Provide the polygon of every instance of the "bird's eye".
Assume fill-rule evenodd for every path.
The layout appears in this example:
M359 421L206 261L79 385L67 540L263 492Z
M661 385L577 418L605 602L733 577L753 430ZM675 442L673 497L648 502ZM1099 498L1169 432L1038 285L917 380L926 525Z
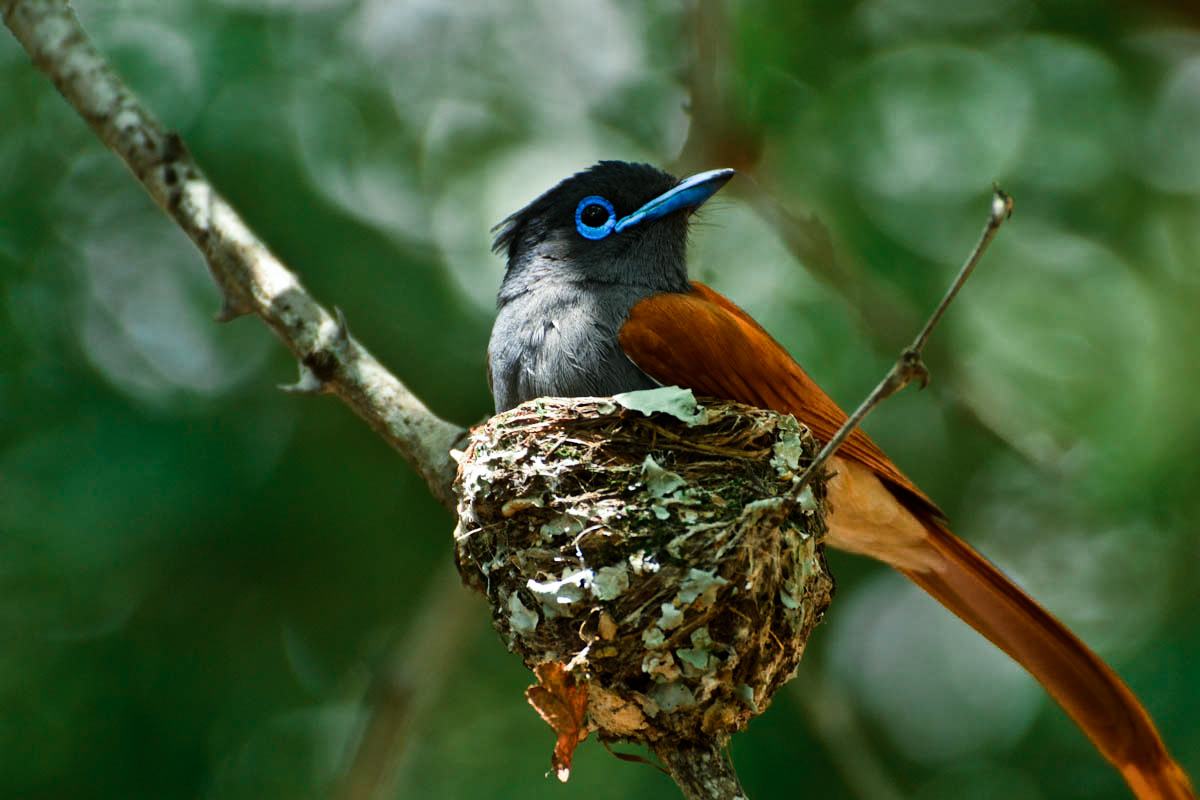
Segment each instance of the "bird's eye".
M576 226L579 233L586 238L594 240L603 239L611 233L616 223L616 215L612 205L604 198L597 196L590 196L582 200L577 207L575 215Z

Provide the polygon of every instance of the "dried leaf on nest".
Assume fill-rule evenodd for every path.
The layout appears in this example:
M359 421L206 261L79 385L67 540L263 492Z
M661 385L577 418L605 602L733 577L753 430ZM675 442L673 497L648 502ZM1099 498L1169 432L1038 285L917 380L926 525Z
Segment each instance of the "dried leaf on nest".
M463 581L488 595L497 631L531 669L546 661L568 664L586 692L590 722L604 737L656 743L666 737L727 736L768 705L773 694L795 671L809 633L825 611L834 588L819 542L824 530L822 483L798 506L785 501L791 482L816 449L810 434L791 417L727 402L708 402L697 414L642 414L622 408L609 398L542 399L497 416L475 430L460 461L457 554Z
M540 685L527 688L526 693L527 700L556 733L557 739L551 761L552 768L560 781L564 782L568 779L574 751L579 743L587 736L588 730L586 726L587 696L586 686L577 686L572 674L563 664L556 662L546 662L535 667L534 671Z

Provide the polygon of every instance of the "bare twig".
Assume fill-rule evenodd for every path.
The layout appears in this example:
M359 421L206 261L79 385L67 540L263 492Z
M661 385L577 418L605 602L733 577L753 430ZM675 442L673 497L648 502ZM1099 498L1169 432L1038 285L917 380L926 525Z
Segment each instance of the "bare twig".
M950 286L945 295L911 345L902 352L887 374L827 443L797 481L792 491L792 498L798 498L812 478L877 405L916 379L923 389L929 382L929 372L920 357L930 335L980 260L1001 224L1012 215L1013 203L1011 197L995 186L988 220L977 244Z
M451 486L455 468L448 451L465 431L433 414L350 335L340 314L335 318L311 298L294 274L276 259L209 183L177 134L168 130L142 104L90 41L65 0L8 0L1 7L6 25L44 73L108 148L121 158L156 203L184 230L202 252L223 299L217 318L223 321L251 313L261 317L301 362L301 380L293 387L297 390L331 392L339 396L423 476L435 497L451 511L455 504Z
M688 743L673 742L667 747L655 748L654 752L664 764L687 800L746 800L746 796L738 780L732 764L722 751L722 747L715 740L701 740Z

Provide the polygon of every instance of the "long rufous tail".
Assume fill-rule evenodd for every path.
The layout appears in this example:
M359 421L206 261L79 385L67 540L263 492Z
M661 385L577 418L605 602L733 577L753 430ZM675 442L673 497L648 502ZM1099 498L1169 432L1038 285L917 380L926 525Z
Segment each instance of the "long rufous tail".
M1139 800L1195 800L1196 796L1185 771L1169 756L1153 723L1130 690L1110 668L1059 621L1047 612L974 550L935 521L926 521L928 547L936 552L933 569L919 571L904 569L900 571L1028 670L1057 701L1124 777Z

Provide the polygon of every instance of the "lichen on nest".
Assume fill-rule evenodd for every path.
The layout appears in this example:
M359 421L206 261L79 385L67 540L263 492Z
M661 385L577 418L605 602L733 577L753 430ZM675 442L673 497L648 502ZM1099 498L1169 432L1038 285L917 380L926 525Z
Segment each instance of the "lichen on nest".
M817 449L810 433L789 416L719 400L696 406L689 393L664 389L611 398L541 398L498 415L473 431L465 452L459 455L457 557L464 582L488 595L496 629L529 668L550 661L566 664L588 692L588 724L607 738L655 743L666 738L726 737L767 706L774 692L794 673L811 630L823 615L834 590L822 550L824 484L819 480L794 503L785 500L796 476ZM641 413L672 406L672 413Z

